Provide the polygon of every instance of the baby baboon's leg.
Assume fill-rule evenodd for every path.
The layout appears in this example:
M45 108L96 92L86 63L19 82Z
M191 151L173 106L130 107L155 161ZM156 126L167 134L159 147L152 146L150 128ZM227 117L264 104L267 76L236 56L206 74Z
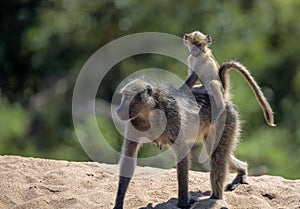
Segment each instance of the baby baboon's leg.
M189 208L188 193L188 171L189 167L188 152L188 148L186 144L183 140L177 139L176 142L171 145L174 152L176 156L177 164L177 170L178 190L178 202L177 206L180 208Z
M243 162L239 160L233 155L230 156L229 166L229 170L232 172L236 172L238 173L234 180L229 184L226 187L226 191L232 191L240 184L248 184L247 179L247 168L248 166L246 162Z
M221 82L216 80L214 80L210 82L208 89L208 91L212 105L212 124L214 124L218 119L222 113L225 109L224 92Z
M206 147L207 152L208 156L211 156L219 142L220 138L222 137L225 125L226 119L225 103L224 99L222 86L220 82L216 80L214 80L210 82L208 91L210 98L212 110L211 111L211 123L208 135L206 139L207 146Z
M218 145L222 137L224 137L223 134L225 130L226 120L226 116L227 112L226 111L222 111L219 117L215 122L215 123L210 125L208 134L205 140L205 146L208 157L209 155L210 157Z
M210 198L215 199L222 199L223 195L223 192L224 184L228 168L228 161L230 149L229 142L230 144L230 139L228 139L223 136L220 141L216 148L211 157L210 166L211 164L210 179L211 183L212 193Z
M136 164L136 160L139 144L139 143L125 139L124 141L122 155L123 155L120 161L120 172L118 190L114 209L122 209L123 207L124 199L127 188L133 174Z

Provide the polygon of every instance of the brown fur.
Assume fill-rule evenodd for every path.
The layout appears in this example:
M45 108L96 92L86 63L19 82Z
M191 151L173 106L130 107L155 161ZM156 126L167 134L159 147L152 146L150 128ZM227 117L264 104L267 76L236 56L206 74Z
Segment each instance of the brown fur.
M205 35L198 31L197 31L184 35L184 42L189 48L191 54L189 57L190 66L189 71L189 76L185 83L190 89L199 79L203 83L206 88L210 87L209 83L213 80L217 83L220 79L223 89L217 89L211 92L215 93L222 92L223 96L223 100L230 100L230 82L229 77L227 72L232 69L233 69L239 72L247 82L250 87L254 93L256 98L259 103L261 108L263 111L265 119L268 125L272 126L276 126L274 123L274 118L272 109L257 83L245 66L240 63L234 61L224 62L220 67L217 61L208 47L212 43L211 36ZM202 60L202 66L192 67L192 62L199 59ZM222 95L217 98L219 99L218 103L222 103ZM195 50L197 56L194 56ZM208 70L206 69L211 68ZM199 72L204 71L201 73Z
M204 87L194 87L193 92L196 102L192 99L183 91L174 89L173 87L160 85L155 86L141 79L137 79L126 85L122 90L123 98L126 96L129 102L123 100L117 111L121 119L128 120L127 125L127 130L122 151L122 157L120 161L120 175L118 192L114 209L123 208L123 204L126 191L135 167L136 161L137 151L141 143L137 140L133 140L130 133L134 131L133 129L144 130L144 127L149 127L149 121L151 111L157 109L162 110L166 116L166 128L159 137L155 139L151 139L151 132L145 134L145 136L155 143L171 146L177 159L178 191L178 206L182 208L189 208L188 193L188 149L185 142L189 137L185 135L179 137L179 130L184 129L186 134L194 129L193 124L196 118L200 119L199 128L197 136L199 138L207 135L209 130L211 118L211 106L209 97ZM247 164L236 159L233 154L235 148L238 140L240 127L238 114L235 110L234 105L227 100L225 112L226 116L225 128L219 143L216 148L211 157L211 183L212 191L211 198L222 199L223 195L225 178L228 170L238 173L237 177L231 184L227 186L227 190L232 190L239 184L246 183L247 168ZM158 119L155 123L160 126L161 121ZM184 123L179 123L182 118ZM177 96L180 99L176 101ZM149 117L144 117L147 114Z
M229 94L230 84L230 82L229 77L227 72L231 69L233 69L239 72L247 82L248 84L251 88L255 95L257 100L259 103L264 114L265 119L268 125L272 126L276 126L274 123L274 119L273 112L271 107L267 101L260 88L254 79L246 68L240 63L233 61L227 61L229 62L224 62L221 66L219 70L219 76L222 82L222 84L227 94Z

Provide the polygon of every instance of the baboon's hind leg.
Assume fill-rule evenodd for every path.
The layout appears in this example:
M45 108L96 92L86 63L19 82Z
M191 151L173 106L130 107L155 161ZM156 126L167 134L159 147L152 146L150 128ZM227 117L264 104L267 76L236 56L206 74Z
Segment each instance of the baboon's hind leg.
M233 191L238 185L243 184L248 184L247 180L248 166L246 162L243 162L238 159L233 155L230 156L229 166L229 170L232 172L237 172L237 176L235 178L231 183L227 185L225 190L228 191Z
M228 150L228 141L223 138L222 138L219 143L217 147L213 153L211 157L210 163L211 167L210 176L211 186L212 190L211 199L222 199L225 180L227 172L228 166L229 151Z

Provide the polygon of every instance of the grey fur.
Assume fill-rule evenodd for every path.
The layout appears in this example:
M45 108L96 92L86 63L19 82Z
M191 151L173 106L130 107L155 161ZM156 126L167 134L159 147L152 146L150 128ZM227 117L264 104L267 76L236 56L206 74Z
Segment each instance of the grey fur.
M155 84L148 82L143 79L136 79L128 83L121 91L123 95L129 102L123 101L120 105L117 111L121 118L128 121L128 124L122 150L122 157L120 161L120 174L118 190L114 209L118 209L123 208L124 199L127 188L132 176L136 162L137 153L141 142L136 139L132 140L132 134L128 133L135 129L143 133L151 141L161 147L165 145L170 146L174 152L177 160L178 192L178 206L181 208L189 208L188 191L188 152L189 150L185 142L192 136L188 133L196 130L194 137L206 139L209 130L211 118L211 107L209 97L204 87L196 86L192 88L192 95L188 95L187 90L182 89L178 90L171 86ZM238 115L232 103L227 100L225 113L226 117L225 128L219 143L216 148L211 157L211 183L212 191L211 198L222 199L223 195L225 178L228 170L239 173L236 178L227 188L227 190L233 190L239 183L246 183L247 168L247 164L236 159L233 154L235 148L239 137L240 124ZM165 115L165 128L159 137L153 138L152 132L148 131L152 125L160 126L161 120L151 115L153 110L161 110ZM147 93L150 85L152 94Z

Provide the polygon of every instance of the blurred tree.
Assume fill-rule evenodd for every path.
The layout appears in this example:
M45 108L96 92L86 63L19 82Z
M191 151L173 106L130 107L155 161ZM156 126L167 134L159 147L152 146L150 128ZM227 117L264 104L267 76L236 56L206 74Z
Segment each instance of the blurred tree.
M241 77L235 73L231 73L233 98L245 122L243 136L238 152L241 158L248 160L252 174L270 173L290 178L299 178L300 126L299 120L300 116L300 66L298 56L300 49L298 42L300 33L300 4L299 0L280 1L276 0L266 1L253 0L225 1L203 1L189 0L184 2L167 0L163 1L109 0L100 1L49 0L41 1L22 0L0 2L0 63L0 88L0 132L1 154L16 154L75 160L88 160L76 139L71 116L71 103L73 86L80 70L90 55L106 43L122 36L138 32L157 31L181 36L187 32L198 30L208 33L214 38L212 48L220 63L225 60L236 59L246 65L258 81L276 113L277 128L271 128L264 124L261 111L252 93ZM125 60L117 64L106 76L98 93L98 97L110 101L116 87L128 75L140 69L154 67L170 70L183 78L186 76L186 66L166 57L157 55L140 55ZM121 138L110 119L99 115L99 127L105 129L106 140L116 149L120 149ZM149 157L149 148L145 147L139 155Z
M29 82L26 78L31 78L31 67L30 58L31 54L25 52L22 46L22 35L27 28L34 24L35 19L36 15L35 9L37 5L37 1L26 1L22 2L8 1L1 1L0 6L0 25L1 29L0 38L0 60L1 64L0 79L1 89L10 100L13 101L18 100L22 102L24 101L24 97L23 93L33 91L33 89L28 89Z

